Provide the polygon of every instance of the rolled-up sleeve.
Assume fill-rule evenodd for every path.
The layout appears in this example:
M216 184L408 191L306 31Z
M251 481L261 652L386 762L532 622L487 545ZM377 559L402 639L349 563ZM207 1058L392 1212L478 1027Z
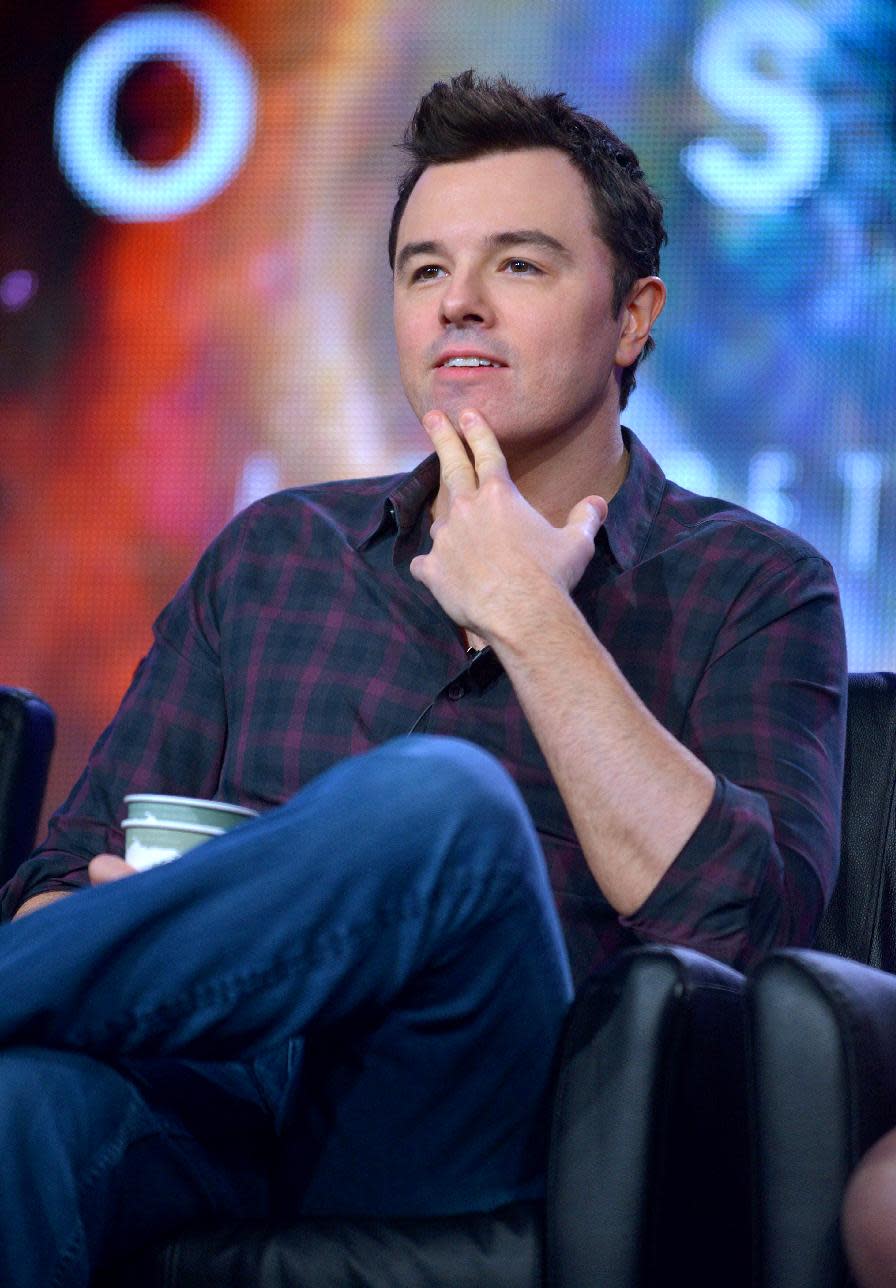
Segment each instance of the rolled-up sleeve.
M743 970L774 947L810 945L836 878L839 852L847 683L845 640L837 587L828 562L817 556L782 561L770 573L767 565L733 605L715 640L712 658L694 695L682 740L716 775L715 791L702 821L640 909L620 921L644 941L686 944Z

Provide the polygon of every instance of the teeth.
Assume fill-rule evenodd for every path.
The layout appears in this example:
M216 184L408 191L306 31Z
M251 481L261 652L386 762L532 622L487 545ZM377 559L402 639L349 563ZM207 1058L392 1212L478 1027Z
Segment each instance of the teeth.
M447 367L463 367L494 366L498 365L488 360L475 357L456 357L448 360L443 365Z

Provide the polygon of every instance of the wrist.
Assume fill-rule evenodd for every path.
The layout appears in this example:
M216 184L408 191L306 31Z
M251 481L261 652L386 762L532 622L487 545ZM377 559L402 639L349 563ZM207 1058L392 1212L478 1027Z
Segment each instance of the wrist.
M12 920L25 916L45 906L67 897L75 891L67 891L57 890L39 893L25 900L13 915Z
M495 604L488 630L483 632L495 651L503 659L512 655L524 656L534 650L543 648L545 637L561 622L568 618L580 616L568 592L547 576L528 582L524 590L516 597L503 597L500 606Z

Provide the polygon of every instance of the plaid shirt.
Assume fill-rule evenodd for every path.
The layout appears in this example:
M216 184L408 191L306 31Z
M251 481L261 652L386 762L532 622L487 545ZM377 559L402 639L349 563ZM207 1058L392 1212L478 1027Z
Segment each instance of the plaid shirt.
M638 912L622 918L607 902L586 865L565 808L507 677L490 649L470 659L457 630L427 589L410 577L409 561L429 544L429 501L438 485L438 460L431 455L409 475L291 489L260 501L235 518L204 554L195 571L156 621L153 646L67 801L53 817L46 841L0 893L3 917L37 892L85 885L87 860L98 851L123 852L123 796L133 790L215 797L265 810L279 804L335 762L412 730L465 737L497 755L519 786L539 833L577 978L628 945L651 940L690 946L742 968L776 945L810 943L836 874L845 718L846 645L831 566L802 540L728 503L696 496L668 481L636 436L625 430L631 464L573 598L630 683L656 718L716 773L716 790L706 816Z

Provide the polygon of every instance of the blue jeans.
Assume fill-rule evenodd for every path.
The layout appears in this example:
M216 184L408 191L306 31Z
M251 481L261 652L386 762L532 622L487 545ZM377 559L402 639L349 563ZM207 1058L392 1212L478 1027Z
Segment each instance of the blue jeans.
M203 1218L439 1214L488 1209L543 1193L546 1102L555 1050L573 987L536 833L516 787L495 760L469 744L448 738L406 737L338 765L281 807L163 867L69 898L0 929L0 1282L7 1288L84 1286L100 1262Z

